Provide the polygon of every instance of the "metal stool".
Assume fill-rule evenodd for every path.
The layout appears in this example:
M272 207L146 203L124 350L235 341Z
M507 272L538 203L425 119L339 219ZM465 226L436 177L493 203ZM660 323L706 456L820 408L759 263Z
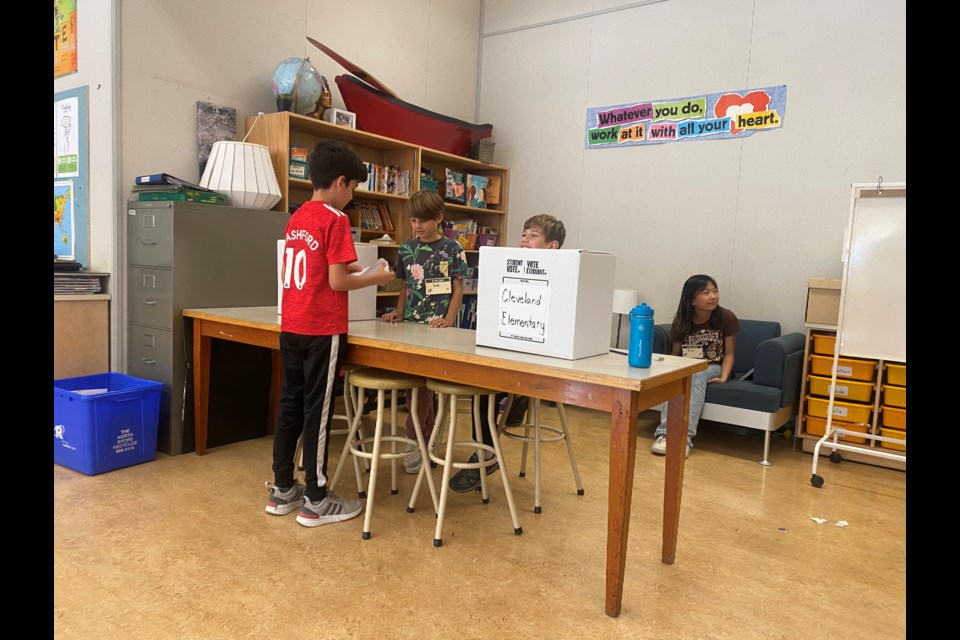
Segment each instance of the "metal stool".
M379 460L383 459L391 461L391 495L399 494L397 486L397 460L416 453L412 451L398 451L397 444L418 446L423 461L428 460L427 450L417 412L417 394L411 392L427 383L423 377L373 368L364 368L350 373L350 382L359 403L367 389L377 390L377 415L374 435L370 437L356 437L363 414L360 410L356 411L337 467L338 471L330 485L332 491L337 481L337 476L348 452L354 456L371 460L370 474L366 494L366 511L362 536L365 540L371 537L371 526ZM417 441L397 434L397 408L398 392L402 390L408 390L408 409L412 416ZM407 509L412 514L423 479L427 479L435 512L438 508L437 496L433 478L425 461L421 466ZM386 390L391 392L390 423L390 435L383 435ZM382 449L383 442L390 442L390 450L385 453Z
M343 375L343 383L342 396L344 404L344 414L334 414L331 419L331 427L334 420L341 420L345 422L345 427L338 429L330 429L330 436L349 434L354 412L359 411L358 400L354 397L349 378L350 372L365 368L365 366L349 363L341 364L340 370ZM364 498L364 487L360 470L359 461L355 459L354 463L359 497ZM297 469L302 471L303 447L302 433L298 441L294 459L297 461ZM341 468L338 464L334 478L330 484L331 488L335 484ZM364 437L362 426L358 431L360 439Z
M519 477L525 477L528 444L532 442L534 446L535 492L534 513L538 514L542 513L541 504L541 461L540 444L561 441L565 441L577 489L577 495L583 496L584 492L574 454L565 415L564 404L557 402L556 406L559 414L561 428L540 424L540 415L541 399L532 397L532 402L527 414L528 421L532 412L532 423L527 422L512 427L501 426L501 433L506 437L523 442ZM515 395L510 393L503 414L508 414ZM543 434L548 431L548 435ZM522 429L523 433L518 432Z
M493 433L493 446L483 444L480 431L479 408L480 397L486 395L491 396L488 403L488 419L490 425L494 425L495 391L483 388L428 379L425 385L438 395L438 406L434 427L428 448L429 460L443 466L443 473L434 543L435 548L442 546L442 532L447 500L450 492L449 483L454 469L480 469L482 503L487 504L489 500L486 481L486 468L499 462L504 489L516 535L522 534L517 511L498 437ZM456 441L456 426L458 413L458 398L472 395L475 432L475 440L465 441ZM469 447L477 453L478 462L453 462L454 447ZM448 416L445 444L441 444L441 435L444 431L442 421ZM491 452L495 456L487 460L483 452ZM439 455L441 447L445 450L444 455Z

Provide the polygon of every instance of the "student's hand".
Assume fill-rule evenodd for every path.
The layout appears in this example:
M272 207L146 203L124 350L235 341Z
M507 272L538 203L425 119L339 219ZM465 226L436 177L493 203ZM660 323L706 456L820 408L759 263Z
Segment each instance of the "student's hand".
M384 285L394 278L394 273L389 270L389 267L386 261L381 261L370 274L377 285Z
M722 377L716 377L718 378L709 379L706 384L717 383L724 383L728 380Z
M396 311L385 312L387 313L382 314L381 319L383 322L387 322L394 323L398 322L398 315Z
M346 274L358 273L364 269L357 263L354 263L346 265Z
M442 328L452 326L451 323L448 323L445 317L437 316L430 320L429 326L436 328Z

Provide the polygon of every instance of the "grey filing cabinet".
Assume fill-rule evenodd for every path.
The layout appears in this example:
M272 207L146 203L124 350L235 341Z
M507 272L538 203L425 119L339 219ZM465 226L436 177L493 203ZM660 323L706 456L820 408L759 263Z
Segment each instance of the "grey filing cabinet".
M182 318L182 309L246 306L268 306L277 304L276 241L282 238L289 215L282 212L180 202L129 202L127 206L127 303L128 307L127 362L129 375L164 382L158 431L158 450L174 456L194 450L191 363L192 359L192 326Z

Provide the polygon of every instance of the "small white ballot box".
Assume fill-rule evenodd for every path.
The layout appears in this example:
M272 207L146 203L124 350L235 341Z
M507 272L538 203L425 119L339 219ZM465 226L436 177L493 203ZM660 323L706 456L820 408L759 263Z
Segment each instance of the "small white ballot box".
M376 286L372 286L349 291L349 321L376 319ZM357 255L357 264L362 267L372 266L378 259L378 251L376 246L364 243L354 243ZM277 259L278 291L277 306L278 314L281 313L283 289L283 257L285 241L281 239L277 241Z
M480 248L478 269L479 279L478 287L476 344L534 354L575 360L608 352L610 347L611 319L616 257L611 253L582 250L527 249L484 246Z

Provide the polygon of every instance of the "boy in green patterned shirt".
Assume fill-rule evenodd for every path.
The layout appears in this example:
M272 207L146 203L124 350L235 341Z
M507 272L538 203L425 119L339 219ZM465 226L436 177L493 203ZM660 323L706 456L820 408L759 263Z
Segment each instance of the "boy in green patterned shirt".
M444 201L434 190L416 192L411 198L409 208L409 220L414 237L399 246L396 273L403 281L398 297L396 310L383 314L382 320L388 322L402 321L423 323L438 328L453 326L463 298L463 279L469 271L463 247L455 240L445 237L440 231L444 210ZM417 390L418 413L424 437L429 440L433 428L434 412L432 393L424 386ZM412 474L419 473L422 462L420 455L411 455L403 459L406 472ZM406 426L407 436L416 440L412 417L408 415ZM410 445L409 450L416 448Z

